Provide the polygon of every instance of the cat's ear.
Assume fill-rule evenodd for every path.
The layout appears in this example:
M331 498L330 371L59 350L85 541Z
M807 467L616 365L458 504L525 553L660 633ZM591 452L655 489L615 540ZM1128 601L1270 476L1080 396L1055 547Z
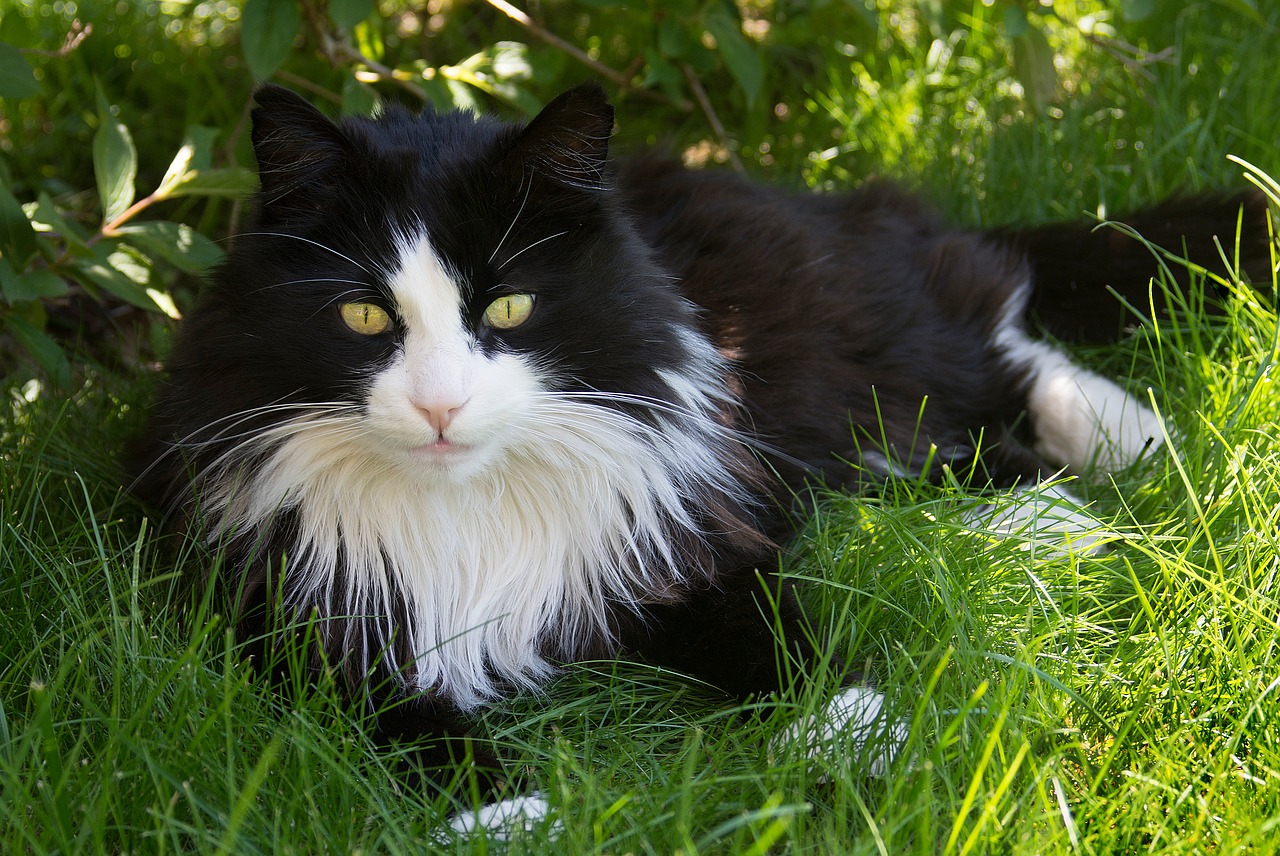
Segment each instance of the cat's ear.
M608 142L613 129L614 111L601 87L595 83L586 83L563 92L549 103L518 135L504 157L504 166L514 171L522 172L532 169L535 173L572 187L593 190L603 189L608 152Z
M349 141L337 125L302 97L286 88L266 84L255 93L256 106L252 112L252 140L260 179L263 204L268 210L314 208L318 206L338 176L349 151Z

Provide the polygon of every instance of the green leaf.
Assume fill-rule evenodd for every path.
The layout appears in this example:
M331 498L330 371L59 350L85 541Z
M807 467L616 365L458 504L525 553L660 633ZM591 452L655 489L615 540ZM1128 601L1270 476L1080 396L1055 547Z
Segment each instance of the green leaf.
M1134 22L1145 20L1155 11L1155 0L1120 0L1120 9L1122 18L1127 21Z
M683 78L678 68L657 50L648 47L645 51L646 62L645 73L640 85L649 88L657 85L666 95L674 101L684 99Z
M329 0L328 6L330 15L335 24L344 30L349 31L370 16L374 9L374 0Z
M360 82L353 77L349 77L344 81L341 94L342 98L341 111L343 115L351 115L368 116L373 114L378 104L378 99L375 91L369 86Z
M250 71L260 80L266 80L282 64L292 49L301 21L298 7L294 0L245 0L241 16L241 32L242 48Z
M694 39L682 22L674 16L668 16L661 21L658 27L657 47L662 56L674 59L683 58L691 49Z
M5 185L0 182L0 256L8 259L15 270L19 270L25 267L37 250L36 234L22 206Z
M7 271L0 279L0 287L6 300L10 303L60 297L68 292L68 285L62 277L47 269L38 269L15 275L11 279Z
M1013 63L1015 75L1022 85L1028 104L1033 111L1040 112L1052 101L1057 91L1057 72L1054 63L1054 53L1043 32L1031 25L1024 34L1013 40Z
M145 221L125 225L116 231L120 236L143 251L161 259L183 271L199 275L221 260L224 254L219 246L186 224L164 221Z
M42 192L30 216L31 223L39 233L51 232L74 249L82 250L87 247L88 235L80 225L63 217L48 194Z
M236 199L245 197L254 191L259 183L253 171L242 167L227 167L223 168L187 172L181 182L168 189L167 198L192 196L228 198Z
M148 294L145 284L137 281L140 265L130 258L129 264L120 264L124 260L118 257L115 247L99 245L94 246L94 254L88 258L75 260L72 265L72 273L92 293L104 291L140 308L153 312L160 309Z
M33 356L38 364L56 384L65 385L70 383L70 365L64 352L55 340L23 318L10 314L5 317L5 325L16 341L29 353Z
M1017 39L1026 34L1031 25L1026 13L1020 6L1010 5L1005 7L1003 18L1006 36L1011 39Z
M116 119L100 85L96 88L100 126L93 139L92 148L95 173L105 223L109 223L115 220L129 208L135 197L135 181L137 169L137 155L127 127Z
M174 187L178 186L188 174L209 168L212 160L212 145L218 133L218 129L200 126L190 126L187 130L182 146L180 147L155 193L156 198L169 198Z
M362 55L378 62L384 60L385 46L380 27L374 22L366 19L354 27L353 33L357 48Z
M540 102L516 82L529 79L532 75L532 69L527 59L528 47L522 43L510 41L501 41L467 58L457 65L440 68L441 74L451 81L463 82L517 107L529 114L536 113L542 106ZM463 104L458 104L460 108L467 109ZM455 92L455 102L459 95Z
M1218 4L1226 8L1251 20L1259 25L1266 26L1266 20L1258 10L1256 0L1217 0Z
M0 98L21 99L38 93L40 88L29 63L18 48L6 43L0 42Z
M760 57L755 48L742 32L740 22L732 15L719 6L712 6L703 13L703 24L716 40L717 51L723 59L726 67L746 96L748 105L753 105L760 94L763 86L764 70Z

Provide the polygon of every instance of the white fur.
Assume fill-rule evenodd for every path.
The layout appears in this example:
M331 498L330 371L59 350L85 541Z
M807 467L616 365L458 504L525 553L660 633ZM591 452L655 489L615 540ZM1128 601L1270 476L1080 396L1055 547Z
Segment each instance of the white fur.
M905 744L909 735L908 724L900 720L886 721L883 694L867 686L853 686L842 691L831 700L821 715L810 717L792 726L784 735L790 740L801 739L807 744L810 758L818 759L838 751L837 742L865 764L870 775L879 776L887 774L891 762Z
M991 340L1011 363L1027 371L1029 382L1027 401L1036 436L1035 450L1049 462L1083 472L1096 467L1105 472L1123 469L1163 442L1159 417L1113 382L1074 364L1065 353L1042 341L1031 339L1021 326L1028 289L1025 285L1009 302Z
M1041 556L1056 558L1072 555L1100 555L1120 536L1102 528L1098 522L1087 514L1077 498L1056 483L1042 483L1031 487L1017 490L1007 501L994 506L984 504L967 517L968 522L991 534L1004 538L1013 537L1023 539L1027 544L1036 546Z
M550 814L550 805L537 792L510 798L486 805L476 810L459 813L450 820L450 828L458 834L471 835L482 830L495 840L508 841L521 832L529 832Z
M460 321L460 291L422 236L403 245L400 266L391 278L399 315L407 327L402 351L375 377L366 408L336 407L294 417L263 439L279 445L254 471L235 475L236 455L204 498L216 522L214 536L266 528L280 509L296 509L302 528L288 559L286 596L300 611L319 610L321 617L365 616L347 625L364 637L343 639L338 650L382 654L413 690L434 690L466 709L498 696L505 685L534 688L554 670L550 660L574 655L588 638L609 638L608 610L684 582L692 570L671 552L672 531L695 529L686 507L710 486L733 493L741 490L716 451L727 433L716 421L725 392L718 375L723 366L710 344L690 331L683 336L698 370L662 376L674 393L654 428L601 404L599 394L552 392L536 367L512 353L485 354ZM442 433L422 415L422 398L457 404L456 414ZM396 638L406 639L415 663L395 662L388 646ZM406 603L407 626L393 627L391 606L397 591Z

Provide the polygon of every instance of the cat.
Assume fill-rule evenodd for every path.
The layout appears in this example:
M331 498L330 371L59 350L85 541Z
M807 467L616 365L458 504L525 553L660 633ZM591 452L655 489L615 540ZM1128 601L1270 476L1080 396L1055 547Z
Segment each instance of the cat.
M269 84L257 92L252 137L261 182L254 225L240 236L181 326L136 468L136 492L223 552L216 583L234 596L241 638L267 660L281 625L306 624L316 636L314 667L330 669L356 705L377 714L377 739L414 746L423 785L446 788L461 763L493 805L455 820L458 829L548 810L538 794L515 795L494 752L470 738L469 715L494 699L539 688L566 664L587 658L632 656L694 676L740 698L784 692L782 659L804 668L825 656L806 631L797 593L774 572L812 485L861 490L898 475L937 477L943 466L980 485L1034 492L1028 511L986 523L1013 530L1045 515L1075 549L1103 549L1092 524L1063 487L1041 483L1061 471L1126 467L1161 444L1161 424L1143 403L1031 332L1037 322L1067 339L1115 339L1128 314L1107 286L1141 308L1156 265L1147 248L1117 232L1080 224L981 232L947 228L918 197L884 181L838 195L797 194L651 155L614 161L608 152L615 112L596 84L567 90L525 125L467 113L386 109L380 117L332 121L295 93ZM1243 250L1250 263L1266 264L1265 203L1258 196L1173 199L1128 221L1153 240L1213 259L1212 235L1233 236L1241 204L1250 225ZM851 677L821 727L866 745L868 767L882 770L905 735L870 684Z

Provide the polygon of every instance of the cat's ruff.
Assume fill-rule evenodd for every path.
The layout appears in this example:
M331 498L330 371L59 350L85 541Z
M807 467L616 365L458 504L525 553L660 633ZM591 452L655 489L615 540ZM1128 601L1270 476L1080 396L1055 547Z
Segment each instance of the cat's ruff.
M234 599L245 644L272 645L279 621L313 622L324 662L356 703L376 711L379 740L413 743L423 772L440 786L454 779L440 770L469 758L483 794L502 794L500 761L469 740L468 710L506 693L538 687L565 661L632 654L747 698L781 692L792 669L823 663L791 583L777 575L779 543L794 533L787 511L813 480L856 488L899 475L936 476L944 464L979 485L1025 490L1024 498L978 523L994 533L1042 538L1049 529L1089 553L1108 539L1062 487L1040 483L1065 467L1081 473L1130 465L1159 444L1165 429L1142 401L1028 333L1028 306L1055 306L1048 323L1085 337L1113 333L1125 313L1099 317L1097 257L1133 278L1146 256L1073 225L983 234L948 229L916 198L886 183L835 196L794 194L658 159L609 160L613 111L597 86L563 93L526 126L458 113L387 111L378 119L329 120L299 97L274 86L260 90L252 134L262 183L257 214L184 322L138 466L138 490L226 551L218 583ZM817 720L796 726L818 753L837 736L856 747L869 738L864 768L884 773L907 734L877 690L847 686ZM458 829L533 823L549 806L533 795L512 797L457 821ZM1212 226L1236 224L1235 210L1224 203L1201 218L1188 243L1212 248ZM1177 233L1179 206L1164 206L1137 220ZM1112 283L1136 306L1147 279ZM1266 230L1244 250L1262 256Z

